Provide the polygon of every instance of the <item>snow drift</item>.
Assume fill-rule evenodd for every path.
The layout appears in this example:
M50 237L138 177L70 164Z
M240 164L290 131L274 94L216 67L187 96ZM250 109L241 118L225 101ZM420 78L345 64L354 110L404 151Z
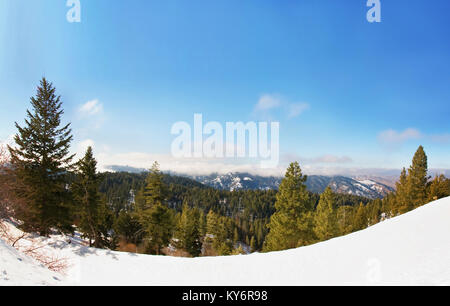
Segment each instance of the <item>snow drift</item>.
M0 239L0 285L57 285L62 283L62 276L56 273L50 271L32 259L19 253L16 249L8 245L6 245L4 241Z
M450 285L450 198L445 198L428 204L404 215L380 223L365 230L310 246L291 250L270 253L221 257L179 258L143 255L115 252L90 248L80 245L55 242L54 247L60 255L70 259L71 265L63 282L84 285L273 285ZM6 273L15 284L25 284L33 281L37 284L57 284L53 274L25 259L18 261L22 257L9 247L0 242L0 273ZM27 279L29 274L34 272L36 280ZM0 276L0 284L10 284Z

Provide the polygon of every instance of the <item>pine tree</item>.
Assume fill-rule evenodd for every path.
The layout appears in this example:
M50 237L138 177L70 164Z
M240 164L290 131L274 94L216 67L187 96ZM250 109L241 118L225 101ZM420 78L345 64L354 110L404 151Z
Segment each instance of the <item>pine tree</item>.
M366 208L370 225L373 225L380 222L381 214L381 209L382 201L381 199L377 199L372 201L367 204Z
M218 230L218 222L219 224L218 218L219 216L212 210L210 210L207 215L207 227L206 225L207 230L207 234L214 235Z
M56 96L54 87L44 77L40 82L36 96L31 98L32 111L27 110L27 117L24 128L15 123L18 133L14 138L16 147L8 147L11 157L11 163L19 183L27 188L20 188L16 190L18 196L24 199L28 206L23 215L19 216L24 223L23 228L28 231L38 231L42 235L49 235L51 227L67 232L72 232L70 213L70 195L66 187L67 181L66 175L74 155L69 155L69 150L72 139L70 124L61 126L63 111L60 96Z
M395 210L396 202L396 197L394 193L388 193L385 198L383 198L381 207L382 215L381 220L383 220L391 218L395 216L395 214L396 208Z
M207 241L212 242L212 246L216 252L220 255L227 255L231 254L233 248L232 243L232 224L231 219L223 216L220 216L211 210L210 210L207 216L207 232L209 235Z
M159 169L159 165L158 162L154 162L150 170L146 180L145 186L143 190L143 196L145 200L145 205L144 209L154 206L156 204L162 204L165 198L167 192L167 188L163 182L163 175Z
M100 238L99 242L96 246L103 248L108 248L114 251L118 246L118 236L113 229L115 221L115 215L111 209L107 206L106 199L103 195L100 200L100 204L98 208L98 222L97 226L99 234L98 237Z
M317 238L321 241L327 240L337 236L338 235L337 214L335 201L334 194L329 186L327 187L320 197L319 203L316 209L315 220L315 228L314 228Z
M429 178L427 175L428 168L427 159L423 146L419 146L413 158L411 167L408 170L408 181L409 193L412 207L416 208L426 203L427 196L427 183Z
M448 190L449 185L448 187L447 181L444 175L440 174L442 175L436 175L434 179L428 184L427 197L427 202L431 202L450 195L450 190Z
M163 248L168 245L172 237L174 226L174 216L172 210L161 204L156 204L146 211L144 213L142 219L143 226L146 233L146 249L148 253L153 254L160 255Z
M396 184L395 205L396 206L392 209L394 210L394 214L398 214L399 212L401 214L411 210L413 205L409 194L409 185L408 178L406 174L406 170L407 169L403 168L399 180Z
M312 209L305 183L307 177L302 174L299 164L295 162L288 167L285 177L280 184L279 190L276 196L276 201L275 206L276 212L271 216L269 227L270 231L265 240L264 251L272 251L288 249L308 244L313 240L312 218L311 211Z
M218 221L219 221L216 234L214 232L215 239L214 237L213 247L218 251L219 255L230 255L233 249L232 236L232 231L233 225L231 219L223 216L219 216Z
M450 179L448 178L442 183L441 188L443 197L447 197L450 196Z
M159 165L155 161L147 177L143 191L144 207L139 207L137 212L144 232L147 252L154 254L160 255L163 248L168 245L171 239L175 225L175 217L172 210L165 206L164 202L166 198L166 191L167 189L162 180L163 176L159 169Z
M366 212L365 207L363 203L360 203L355 215L353 225L353 231L358 231L367 228L368 224L368 221Z
M201 254L202 246L200 227L200 211L196 208L189 208L187 204L184 204L178 225L177 234L178 242L178 246L186 251L195 258Z
M122 237L128 243L132 243L137 244L141 242L142 238L142 227L138 219L134 213L130 213L125 211L121 211L117 219L115 220L114 229L118 235Z
M351 206L343 205L344 206L340 206L337 210L338 230L339 236L348 234L352 232L353 228L353 224L355 212L355 208Z
M78 226L82 233L89 239L90 245L99 248L104 247L108 245L107 233L110 228L102 230L102 228L108 220L106 215L108 211L103 209L102 205L106 205L101 200L99 189L99 179L96 168L97 162L93 155L92 147L89 146L86 151L84 157L76 163L76 168L77 178L72 187L74 197L76 205L76 211L80 220Z

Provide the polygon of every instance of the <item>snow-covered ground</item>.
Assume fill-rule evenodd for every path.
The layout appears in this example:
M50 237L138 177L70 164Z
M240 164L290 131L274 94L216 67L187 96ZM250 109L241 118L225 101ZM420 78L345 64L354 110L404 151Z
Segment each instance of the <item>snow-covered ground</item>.
M88 248L76 242L68 244L64 240L53 237L51 248L62 258L67 258L70 263L64 281L59 281L54 278L56 274L46 270L9 247L0 241L0 285L18 284L60 284L104 285L297 285L450 285L450 198L446 198L428 204L404 215L380 223L365 230L307 247L272 253L219 257L187 258L141 255Z
M29 257L23 255L0 239L0 285L52 285L67 284L67 281L63 280L62 276L54 272L52 272Z

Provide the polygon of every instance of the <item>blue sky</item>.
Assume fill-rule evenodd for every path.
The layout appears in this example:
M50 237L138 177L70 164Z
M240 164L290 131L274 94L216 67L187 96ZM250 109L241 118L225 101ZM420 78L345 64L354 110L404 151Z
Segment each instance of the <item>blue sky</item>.
M247 170L252 167L239 161L186 161L175 163L169 158L171 141L176 137L170 134L171 125L178 121L193 122L194 113L202 113L205 121L228 121L275 120L280 122L280 151L282 164L297 158L310 173L347 172L351 169L371 168L399 168L408 165L419 143L425 146L431 168L450 168L450 34L450 1L401 0L393 1L381 0L382 23L366 22L366 0L239 1L229 0L130 1L81 0L81 23L70 23L65 19L68 8L64 0L2 0L0 6L0 138L4 140L15 133L14 121L21 123L40 78L44 76L53 82L64 102L66 120L72 122L74 136L73 151L81 151L88 144L93 144L101 165L115 164L147 167L157 158L165 170ZM261 111L261 103L274 102Z

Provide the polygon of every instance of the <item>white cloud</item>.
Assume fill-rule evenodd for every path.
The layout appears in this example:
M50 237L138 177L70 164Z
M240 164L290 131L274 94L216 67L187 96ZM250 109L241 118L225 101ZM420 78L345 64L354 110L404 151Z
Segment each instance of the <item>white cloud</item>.
M429 134L423 133L417 129L413 128L409 128L402 131L397 131L390 129L383 131L378 134L378 141L382 144L387 146L391 148L399 146L405 142L410 140L419 139L437 144L444 145L450 144L450 133L436 134Z
M87 116L90 116L98 114L102 112L103 110L103 104L102 104L96 99L87 102L80 107L79 110L80 114Z
M264 111L280 107L282 104L280 97L276 95L267 94L263 94L265 95L262 95L258 101L258 102L255 107L255 111Z
M275 94L263 94L260 98L254 108L254 113L260 115L264 115L267 117L271 111L282 108L288 118L294 118L302 114L306 110L310 108L310 106L308 103L298 102L292 103L283 98L281 95Z
M295 103L289 105L289 110L288 117L290 118L294 118L300 115L305 111L309 109L309 104L305 103Z
M418 130L413 128L409 128L399 132L392 129L389 129L381 132L378 136L378 141L383 144L386 145L391 146L396 145L400 145L409 140L422 138L422 133Z
M113 170L111 166L115 166L130 167L140 169L149 169L152 165L154 161L158 161L161 170L165 172L169 171L177 174L188 175L208 175L214 173L224 174L232 172L251 173L249 174L264 176L284 176L288 163L296 160L299 161L304 174L313 175L343 175L347 176L364 175L393 175L398 176L401 170L397 169L368 168L352 167L344 167L330 164L324 165L309 163L296 159L291 159L281 163L278 167L271 169L264 169L260 168L260 161L236 163L236 160L230 159L184 159L174 158L170 155L160 154L150 154L138 152L133 152L118 154L111 154L103 152L95 154L98 162L98 167L99 171L109 171ZM347 159L345 158L337 158L337 161ZM334 159L327 158L329 162Z
M161 171L169 171L180 174L197 175L207 175L213 173L218 173L223 174L231 172L246 172L257 175L267 176L274 175L278 176L284 174L285 168L281 166L271 169L262 169L260 165L260 160L248 160L239 163L234 159L211 159L205 158L201 159L189 158L176 158L166 154L151 154L139 152L132 152L117 154L111 154L104 152L96 154L100 171L106 171L111 170L111 166L120 166L137 168L142 169L149 169L155 160L159 162Z
M175 158L168 154L152 154L139 152L111 153L110 148L105 148L99 144L95 144L91 139L86 139L78 144L78 148L87 148L88 145L95 145L94 154L98 162L98 170L103 172L113 170L111 166L116 166L129 167L141 169L149 169L155 160L159 162L161 171L187 175L207 175L213 173L225 174L232 172L246 172L254 175L267 176L284 176L287 167L290 162L299 161L302 169L305 174L312 175L333 175L356 176L366 175L381 176L392 176L397 178L400 173L400 168L364 168L364 166L358 165L351 167L344 166L345 163L354 163L350 157L344 156L325 155L311 158L301 158L294 154L284 155L278 167L271 169L261 169L259 160L244 160L239 162L235 159L213 159Z
M87 132L85 133L89 133L94 129L98 129L102 127L106 119L102 102L101 104L98 99L94 99L87 102L82 105L78 109L78 118L82 123L80 124L81 130Z
M261 160L257 159L247 159L239 160L231 158L176 158L167 154L151 154L139 152L132 152L117 154L112 154L104 151L96 154L99 165L99 170L104 171L112 170L111 166L116 166L131 167L141 169L149 169L155 160L159 162L162 171L169 171L180 174L195 175L207 175L213 173L223 174L233 172L246 172L254 175L269 176L283 176L289 163L295 161L299 161L302 167L309 173L313 174L318 173L323 174L330 170L330 173L338 173L342 172L343 168L339 168L321 167L320 164L342 164L354 162L351 158L347 156L324 155L316 158L301 158L296 155L284 155L281 162L277 167L270 169L261 169L260 164Z

